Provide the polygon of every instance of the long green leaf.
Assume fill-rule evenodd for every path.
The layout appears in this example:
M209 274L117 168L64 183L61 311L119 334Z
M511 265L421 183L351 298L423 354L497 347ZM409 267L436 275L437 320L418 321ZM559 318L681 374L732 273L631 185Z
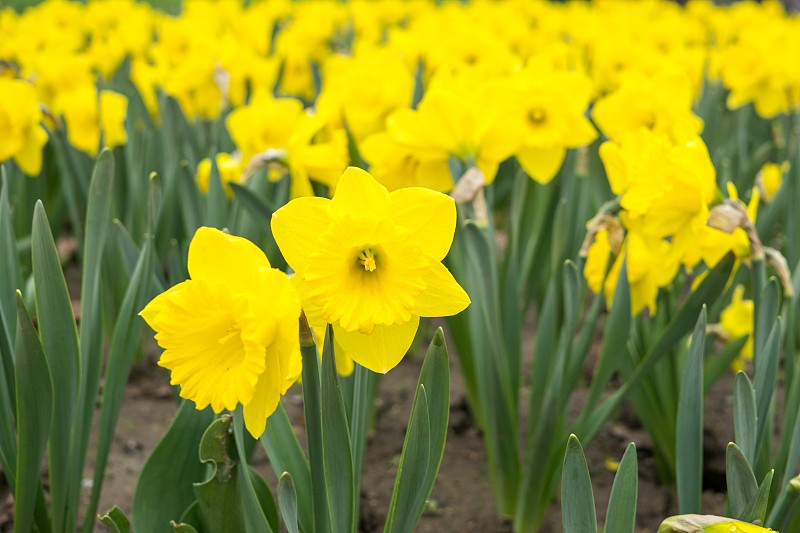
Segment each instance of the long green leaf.
M770 407L774 399L774 392L776 387L782 336L782 321L780 316L774 323L760 356L760 364L757 369L754 386L756 394L757 420L756 443L756 457L758 457L759 451L765 441L765 435Z
M300 342L303 365L302 371L304 408L311 480L314 526L313 531L327 533L330 529L330 521L326 491L325 470L323 455L322 419L320 388L319 360L311 329L305 319L305 315L301 314L300 321Z
M311 481L309 465L282 403L279 403L278 407L268 420L267 429L261 437L262 444L276 475L290 474L292 481L293 491L295 491L298 509L298 518L300 530L306 533L314 532L313 525Z
M245 524L245 532L250 533L271 533L273 530L266 516L265 507L261 503L261 499L268 498L272 500L270 507L276 514L274 500L271 494L259 498L259 489L265 487L257 487L249 472L249 466L247 462L248 455L245 449L243 408L239 406L234 413L233 431L235 444L243 475L239 476L238 488L241 501L241 508ZM277 521L277 513L274 517Z
M289 472L284 472L280 477L278 485L278 499L282 517L285 525L289 533L299 533L298 520L298 505L297 496L292 478Z
M14 369L14 342L16 326L15 290L22 287L22 282L11 215L11 208L9 202L9 183L5 165L0 165L0 463L4 465L9 484L13 485L16 459L16 446L14 440L14 426L16 407L16 401Z
M676 447L676 466L678 506L680 514L695 514L700 512L702 494L703 452L703 410L704 401L703 394L704 386L703 379L705 344L706 311L703 307L697 322L691 340L688 357L682 378L678 405Z
M424 385L419 384L414 399L411 417L406 434L391 503L384 530L386 533L393 532L407 533L412 531L418 519L417 508L421 511L424 506L426 495L422 492L424 485L431 454L430 423L427 396Z
M733 518L742 519L744 513L755 497L758 490L758 483L748 460L742 450L735 443L729 443L726 454L726 470L727 496Z
M100 418L100 427L105 429L98 436L92 492L83 530L87 533L93 530L93 517L97 510L108 458L121 405L128 376L138 347L144 322L137 314L145 305L151 293L151 282L154 265L152 239L148 238L145 242L127 289L114 326L105 377L102 406Z
M596 533L597 529L595 505L588 468L584 454L578 438L573 434L569 438L564 459L562 475L562 520L564 533Z
M117 506L115 506L104 515L98 517L99 521L105 525L114 533L130 533L130 523L127 517Z
M76 512L78 494L71 494L74 480L69 479L72 461L80 460L74 455L73 430L77 418L81 413L77 408L81 364L78 346L78 338L70 299L48 220L40 200L35 206L32 233L32 256L36 306L43 349L52 375L59 377L53 383L53 392L58 401L55 406L50 443L48 447L51 503L54 530L61 531L74 527L77 519Z
M92 421L97 399L103 355L103 333L101 287L101 272L103 252L111 223L112 192L114 175L114 159L111 151L105 148L97 159L89 189L85 231L84 235L83 266L81 285L80 353L81 361L81 378L78 405L82 408L75 425L75 430L77 443L71 476L73 480L81 480ZM94 523L95 507L86 517ZM103 426L110 434L112 429Z
M635 445L631 442L626 449L618 468L614 479L608 505L604 533L634 533L638 495L638 465Z
M763 525L765 522L767 508L770 495L771 485L772 479L774 474L774 470L769 470L761 484L759 486L755 496L742 514L742 521Z
M434 486L444 452L449 416L450 379L449 372L448 353L442 329L438 327L430 344L421 370L397 475L391 502L384 530L388 532L412 532L421 517L426 502Z
M755 391L749 378L746 373L740 371L736 376L734 382L734 430L736 443L749 462L755 461L756 446L757 418Z
M158 533L171 533L170 521L180 516L195 499L192 483L200 481L204 478L206 467L194 458L194 450L198 449L202 437L206 429L213 419L213 413L210 408L199 412L192 401L183 401L179 410L168 431L150 455L140 475L135 492L133 504L132 520L135 531Z
M333 328L328 324L327 328L322 359L321 392L322 436L323 458L327 499L332 531L344 533L354 531L356 526L355 509L354 478L349 429L337 375L333 350L334 340Z
M26 533L32 529L41 462L45 451L53 414L53 388L50 372L38 336L22 300L21 294L17 291L17 322L15 370L17 402L17 448L18 448L14 497L14 533Z

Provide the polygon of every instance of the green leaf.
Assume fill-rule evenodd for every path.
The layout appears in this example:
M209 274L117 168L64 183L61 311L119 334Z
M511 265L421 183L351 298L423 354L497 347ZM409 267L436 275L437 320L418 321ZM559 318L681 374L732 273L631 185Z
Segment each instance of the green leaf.
M128 533L131 531L130 527L130 523L128 519L119 507L115 506L104 515L98 517L101 523L107 526L114 533Z
M713 384L730 371L731 365L736 359L750 336L744 335L728 342L715 356L707 356L704 373L704 389L707 393Z
M356 526L355 509L354 478L349 429L337 375L333 351L334 329L328 324L323 351L321 383L320 384L322 445L326 492L332 531L344 533L354 531Z
M562 520L564 533L596 533L597 529L595 505L590 477L585 457L578 438L574 434L569 437L564 460L562 475Z
M278 488L278 498L281 514L285 525L289 533L299 533L298 522L298 505L297 496L292 478L289 472L284 472L279 479Z
M80 460L73 453L73 428L80 413L77 407L81 366L77 333L71 302L48 220L42 204L39 200L35 205L32 233L32 257L36 307L43 350L48 362L51 374L58 377L53 383L53 394L58 400L55 405L49 450L49 465L51 504L54 530L61 531L73 527L77 519L76 512L78 493L72 493L80 479L69 479L72 461Z
M89 533L93 530L92 521L87 518L94 515L98 506L108 458L113 440L116 425L131 367L138 347L144 322L137 314L145 306L151 293L151 282L154 265L152 237L148 237L144 244L117 316L111 340L102 396L102 405L100 417L100 427L105 429L98 436L92 492L83 531Z
M175 533L197 533L197 531L192 525L185 523L178 523L171 521L170 523Z
M700 512L702 492L703 452L703 426L704 384L703 379L705 344L706 311L703 307L697 322L691 340L688 357L682 378L678 403L676 445L676 467L678 506L680 514L695 514Z
M734 382L734 402L733 407L735 440L738 446L749 462L755 461L756 445L757 417L755 391L749 378L746 373L739 371L736 376Z
M14 342L16 330L16 321L15 290L22 287L22 282L8 196L9 180L4 165L0 165L0 464L5 466L7 480L10 485L14 484L16 456L16 446L14 436L14 429L16 406L14 359Z
M760 356L760 363L756 371L754 387L756 394L757 420L756 443L756 458L760 448L764 444L769 410L772 403L777 382L777 377L782 336L782 321L779 316L773 325L761 354L756 354L756 358Z
M754 499L758 490L758 483L751 466L743 451L735 443L728 443L726 455L726 476L728 500L733 517L741 520L748 507Z
M256 500L259 505L264 516L269 524L271 531L280 531L280 521L275 498L269 486L264 479L253 467L248 465L249 480L255 492Z
M211 423L202 438L199 448L200 461L211 465L211 477L202 483L195 483L194 489L205 528L209 531L224 533L236 533L245 531L245 520L240 506L239 495L239 477L241 472L236 454L235 443L231 434L232 416L224 415Z
M273 529L267 516L269 514L274 524L278 527L277 509L274 502L274 498L264 482L259 476L254 480L253 472L247 463L248 454L246 449L244 429L243 407L239 405L233 415L233 430L234 442L240 465L244 465L244 472L249 475L240 475L238 479L238 488L241 513L244 517L245 531L249 533L271 533Z
M105 148L97 159L89 189L83 254L84 258L81 285L80 353L82 363L79 406L83 409L76 421L75 431L79 446L75 454L71 476L79 479L82 475L93 415L96 407L103 356L103 320L101 290L101 269L103 262L104 250L111 222L111 212L114 172L114 159L111 151ZM95 507L86 514L86 523L94 523ZM113 434L113 427L101 426L107 429L106 434ZM100 490L98 485L92 490Z
M296 492L296 504L299 509L299 521L300 529L305 532L313 532L313 523L311 487L311 478L308 462L293 429L282 403L279 404L276 410L267 421L267 429L262 435L261 440L273 469L277 473L290 475L292 482L292 490ZM280 499L280 484L279 486L279 501Z
M412 532L420 515L427 496L421 492L424 485L431 453L430 426L427 397L424 385L420 384L417 389L397 474L392 500L384 530L386 532Z
M240 184L236 183L230 183L229 185L233 191L236 201L240 202L253 216L266 220L270 220L272 215L276 209L275 205L270 205L267 201L258 196L255 192Z
M618 276L611 307L603 333L603 339L597 365L591 382L587 405L592 406L596 404L613 373L620 365L620 361L626 353L626 345L629 337L632 320L631 315L630 290L627 275L627 261L623 259ZM595 298L603 298L603 294L598 294ZM587 409L583 412L588 415L591 410Z
M319 360L311 329L305 319L305 315L301 313L300 322L300 344L303 364L302 368L303 398L311 480L312 496L312 506L314 527L313 531L327 532L331 529L327 500L322 431L320 388Z
M630 442L619 464L614 480L608 504L604 533L634 533L638 494L638 465L635 444Z
M179 410L170 428L151 454L145 465L139 478L134 497L132 519L135 531L171 533L170 520L180 516L195 499L192 483L205 478L206 467L192 458L206 429L213 419L213 412L208 408L199 412L192 401L183 401Z
M774 470L769 470L764 479L758 488L757 492L745 511L744 511L740 520L760 525L764 525L768 503L770 496L771 483L774 474Z
M22 300L21 293L17 292L17 324L15 370L17 402L17 449L16 478L14 494L14 532L25 533L32 530L41 463L46 447L53 414L53 388L50 372L38 336Z
M414 532L435 483L443 455L448 425L450 388L448 353L442 329L438 327L429 346L419 378L394 488L384 531L389 532Z

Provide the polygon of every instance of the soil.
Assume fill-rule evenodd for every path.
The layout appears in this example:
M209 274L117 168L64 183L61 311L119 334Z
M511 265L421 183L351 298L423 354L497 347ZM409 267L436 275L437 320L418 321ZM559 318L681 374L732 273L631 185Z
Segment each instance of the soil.
M512 531L510 522L497 516L481 433L470 415L456 358L451 356L451 401L450 424L443 461L428 510L424 514L417 529L421 533L444 532L506 533ZM148 360L136 364L131 373L109 458L100 507L102 512L117 504L126 513L130 512L136 482L147 458L167 429L178 407L167 371L155 365L155 353ZM390 499L415 385L422 363L422 356L410 354L398 367L381 379L376 408L376 421L368 436L361 499L361 531L368 533L381 531ZM651 439L638 422L631 408L625 405L615 419L607 423L592 442L584 446L592 477L599 523L603 524L614 473L605 467L608 460L619 460L629 442L636 442L639 462L639 493L636 532L654 532L665 517L677 514L677 503L672 489L659 484L656 473ZM732 375L723 377L710 391L706 398L703 512L713 514L725 514L725 445L732 440ZM13 518L13 500L6 482L0 475L0 533L10 531ZM284 399L293 424L302 429L302 403L299 387L294 387ZM542 527L543 532L561 532L560 502L554 501L549 508ZM253 463L274 488L278 482L263 451L258 449ZM91 454L87 461L84 499L88 499L94 460ZM584 392L579 390L574 397L573 414L582 403ZM95 531L107 531L98 522Z

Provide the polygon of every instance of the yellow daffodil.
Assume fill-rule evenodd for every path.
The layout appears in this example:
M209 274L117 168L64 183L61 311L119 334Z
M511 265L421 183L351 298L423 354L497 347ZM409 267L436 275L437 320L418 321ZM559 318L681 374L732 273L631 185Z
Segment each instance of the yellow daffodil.
M272 267L262 251L245 239L225 234L215 229L199 228L189 246L188 266L190 279L176 285L152 300L139 314L156 332L156 340L164 350L158 365L171 370L171 384L181 386L180 396L195 402L199 410L211 405L213 411L232 410L242 403L247 430L257 439L263 432L267 418L275 409L281 396L297 379L301 372L301 360L298 341L300 304L287 275Z
M313 194L309 178L334 188L338 177L347 165L347 140L343 130L335 129L327 133L327 139L322 131L330 121L324 114L309 114L298 100L291 98L273 98L268 95L260 95L251 104L234 110L227 118L227 127L241 154L245 166L255 157L269 150L275 151L275 157L288 168L291 178L291 196L294 198ZM277 180L282 174L272 172L269 178Z
M514 101L518 110L519 129L522 133L521 144L514 155L531 178L540 183L549 183L562 166L567 150L591 143L598 135L584 115L591 93L591 82L581 74L566 72L545 72L528 70L514 79L514 86L508 97Z
M612 191L621 196L622 220L625 227L658 238L672 237L680 241L688 241L705 227L708 216L708 207L717 194L715 171L704 143L685 122L680 122L669 136L642 129L633 132L621 143L609 141L600 146L600 155L604 164Z
M101 131L103 135L104 146L113 147L126 143L127 139L124 123L127 113L127 99L124 95L111 91L103 90L98 94L94 86L90 85L84 85L72 91L59 94L54 105L55 112L63 116L66 123L68 138L71 144L76 148L87 153L91 156L95 155L99 147Z
M450 176L449 159L454 156L467 166L477 166L482 172L487 183L494 180L499 164L515 152L520 143L520 133L513 123L506 122L507 113L496 109L502 103L495 100L496 93L489 85L483 84L469 96L446 90L440 85L426 93L416 110L400 109L387 117L387 132L396 143L412 152L419 161L420 166L417 171L428 180L443 182Z
M621 141L625 136L641 128L669 134L679 120L686 121L693 133L699 134L703 126L702 121L691 112L693 96L688 78L680 72L664 72L652 77L633 71L623 76L618 89L598 100L592 109L592 118L603 133L612 140Z
M454 315L467 307L470 299L441 262L449 250L455 230L456 214L454 201L446 195L422 188L406 188L390 193L363 170L351 167L340 177L333 200L311 197L293 200L274 214L271 223L273 234L286 260L295 272L292 279L298 290L309 322L315 326L333 324L336 342L357 362L372 371L384 373L398 364L412 343L421 317Z
M730 339L736 339L745 335L749 336L738 357L732 364L732 367L735 372L743 369L745 362L751 360L753 355L753 341L752 337L754 321L754 304L752 300L747 300L743 298L744 292L744 286L738 284L734 290L732 302L724 309L720 315L720 325L727 334Z
M226 153L218 153L215 157L218 170L225 192L229 199L233 197L233 192L229 184L231 182L238 183L241 179L243 167L242 162L240 158ZM205 194L208 192L211 169L211 162L210 158L204 158L198 165L195 179L200 190Z
M790 169L789 161L785 161L781 164L771 163L765 163L760 170L757 176L756 181L762 198L765 203L771 202L780 188L783 182L783 176Z
M0 140L0 163L11 158L26 175L38 175L41 169L42 161L42 150L49 136L41 125L42 116L35 89L28 83L24 81L0 77Z
M453 187L453 179L449 173L439 172L426 172L414 150L399 144L386 132L380 132L366 138L360 146L361 156L370 163L370 172L376 180L390 191L413 186L425 187L440 192L449 192Z

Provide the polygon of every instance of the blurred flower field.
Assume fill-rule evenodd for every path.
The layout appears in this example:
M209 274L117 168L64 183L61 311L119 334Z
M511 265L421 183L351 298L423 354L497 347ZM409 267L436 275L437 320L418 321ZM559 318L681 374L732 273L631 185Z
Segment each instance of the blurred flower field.
M470 423L480 430L496 514L515 532L543 531L548 507L559 500L564 532L641 532L637 518L638 442L604 466L616 472L605 512L598 513L591 480L604 465L587 463L584 447L628 412L647 435L655 476L678 510L646 529L661 532L800 531L800 82L800 17L776 1L735 3L599 0L594 2L373 0L187 1L168 12L133 0L45 1L34 6L0 9L0 463L14 506L13 531L271 531L366 531L362 479L379 420L382 375L409 364L417 375L384 510L384 531L413 531L437 503L432 497L448 439L452 384L463 393ZM98 505L129 376L153 355L153 334L180 408L138 476L134 498L107 512ZM731 391L733 440L725 450L725 511L703 514L703 489L712 482L704 465L709 393L716 386ZM251 465L255 453L265 454L277 481L267 482ZM70 269L80 272L80 283L64 281Z

